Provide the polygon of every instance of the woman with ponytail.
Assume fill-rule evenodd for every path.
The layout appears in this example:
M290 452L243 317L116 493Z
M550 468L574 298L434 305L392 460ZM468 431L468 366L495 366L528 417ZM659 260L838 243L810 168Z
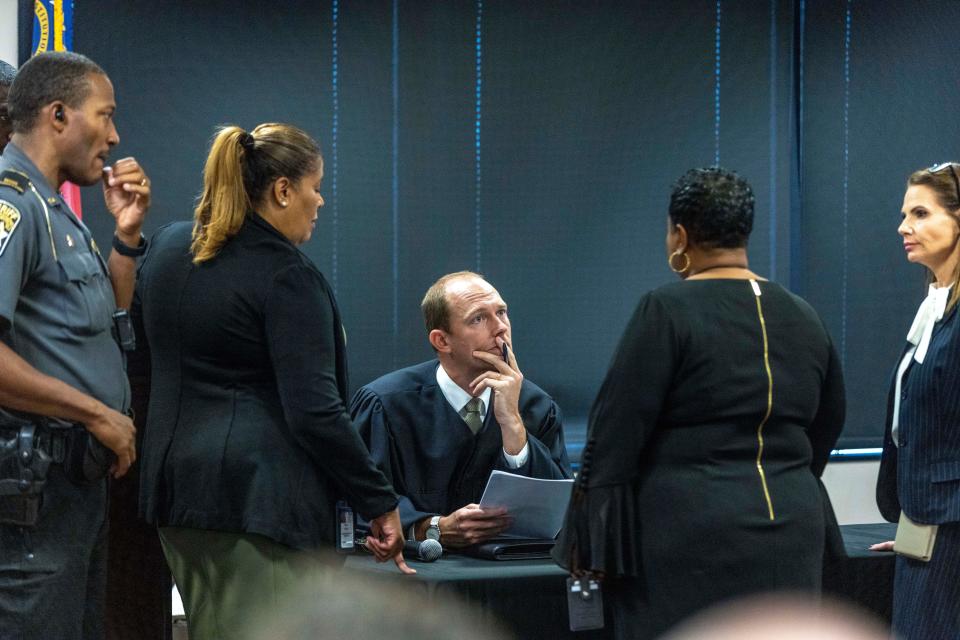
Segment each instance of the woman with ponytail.
M291 125L268 123L248 132L231 125L215 135L204 170L204 187L192 221L175 223L159 230L142 265L134 307L151 364L151 394L142 450L140 515L158 526L163 548L182 597L192 639L239 637L253 610L276 605L282 592L309 569L337 564L334 554L307 553L348 545L340 536L337 501L343 501L374 525L367 546L382 561L393 558L402 571L409 571L400 552L403 542L393 489L369 456L346 411L348 387L344 335L333 293L325 278L297 246L310 239L323 199L319 192L324 167L317 144L305 132Z

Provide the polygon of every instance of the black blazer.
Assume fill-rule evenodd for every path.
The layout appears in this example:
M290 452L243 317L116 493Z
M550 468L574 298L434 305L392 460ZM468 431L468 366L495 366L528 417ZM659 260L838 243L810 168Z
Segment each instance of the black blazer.
M251 213L236 237L230 240L212 260L194 266L189 255L192 223L175 223L158 230L140 269L133 310L140 331L141 348L150 350L151 396L141 455L140 513L150 522L159 525L262 534L294 548L310 548L335 539L335 500L342 495L367 519L394 509L398 500L387 480L376 467L346 412L348 385L344 333L330 285L305 255L258 215Z
M900 422L898 431L899 447L893 445L891 433L896 371L906 349L901 354L890 383L883 453L877 487L877 503L882 515L889 521L897 521L901 510L912 520L922 523L941 524L960 521L960 321L955 307L936 325L923 365L912 361L905 373L901 387Z

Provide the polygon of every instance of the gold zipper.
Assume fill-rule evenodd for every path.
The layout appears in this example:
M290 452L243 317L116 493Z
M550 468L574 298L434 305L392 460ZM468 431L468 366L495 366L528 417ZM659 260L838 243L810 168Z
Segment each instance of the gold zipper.
M767 332L760 299L761 291L756 280L751 279L750 283L754 291L763 340L764 365L768 381L767 406L766 412L757 430L758 449L756 463L761 482L770 520L776 519L762 463L762 457L764 446L763 429L772 412L773 380L769 360L769 348Z

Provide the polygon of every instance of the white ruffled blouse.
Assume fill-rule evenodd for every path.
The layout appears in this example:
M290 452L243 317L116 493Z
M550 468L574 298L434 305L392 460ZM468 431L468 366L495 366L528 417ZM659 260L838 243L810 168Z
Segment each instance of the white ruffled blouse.
M919 307L913 322L907 335L907 341L914 346L908 349L900 363L896 377L894 401L892 420L892 438L895 445L899 445L898 437L899 414L902 379L912 360L921 365L926 356L933 331L937 322L943 318L950 295L952 285L947 287L941 287L931 284L928 290L928 294Z

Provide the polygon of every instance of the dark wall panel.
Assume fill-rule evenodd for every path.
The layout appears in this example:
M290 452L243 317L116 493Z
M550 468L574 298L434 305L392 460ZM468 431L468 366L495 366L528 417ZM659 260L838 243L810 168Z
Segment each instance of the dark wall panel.
M666 266L663 239L670 183L686 169L716 162L737 170L753 184L758 200L750 253L753 269L798 289L821 312L844 354L850 393L849 442L877 441L886 378L922 289L922 273L904 262L895 230L904 177L911 169L949 158L958 130L950 116L960 91L945 66L960 4L928 2L907 10L890 3L690 0L676 3L599 1L511 2L504 0L433 2L363 1L287 2L267 10L262 2L175 2L152 5L106 0L76 5L76 48L104 65L117 85L122 155L135 154L150 170L157 194L148 229L190 215L209 138L219 123L285 120L302 126L320 140L325 156L324 209L313 240L303 248L335 285L348 332L354 386L430 356L418 308L426 286L448 270L480 269L510 302L518 356L526 374L556 397L570 417L584 418L627 318L641 294L674 278ZM95 190L88 189L85 216L103 246L112 229Z
M396 361L397 348L394 327L392 140L394 128L392 98L392 2L382 1L338 3L337 65L338 73L337 190L333 190L333 129L317 131L326 149L327 173L322 190L327 198L327 206L319 213L326 226L314 241L321 255L336 256L336 287L347 331L352 380L371 380ZM316 46L332 58L332 41L320 39ZM321 99L331 100L330 90L320 90ZM333 233L333 218L337 219L337 234Z
M448 2L426 3L398 3L398 66L399 100L397 125L399 129L398 178L400 223L398 248L400 313L398 365L411 364L432 357L419 311L419 303L427 287L444 273L475 268L475 178L474 114L475 110L475 20L474 3L462 0Z
M832 2L806 4L804 103L804 167L802 200L803 286L800 292L820 311L842 352L848 389L848 419L845 433L847 444L875 445L882 433L888 382L916 308L926 291L923 268L907 263L897 231L906 177L916 169L955 158L960 125L955 116L960 90L950 64L952 35L960 23L960 4L931 2L897 3Z

